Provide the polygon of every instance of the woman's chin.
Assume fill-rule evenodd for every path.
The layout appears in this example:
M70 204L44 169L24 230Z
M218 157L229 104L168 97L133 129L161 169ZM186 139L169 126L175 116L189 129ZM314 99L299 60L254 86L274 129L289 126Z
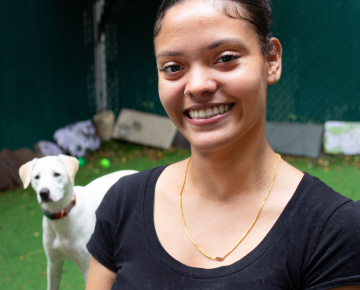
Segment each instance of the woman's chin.
M216 136L209 134L208 135L210 136L197 136L193 138L189 139L191 144L191 147L194 154L194 150L199 152L208 153L216 152L218 153L222 150L224 150L233 146L235 146L234 138L224 138L224 136Z

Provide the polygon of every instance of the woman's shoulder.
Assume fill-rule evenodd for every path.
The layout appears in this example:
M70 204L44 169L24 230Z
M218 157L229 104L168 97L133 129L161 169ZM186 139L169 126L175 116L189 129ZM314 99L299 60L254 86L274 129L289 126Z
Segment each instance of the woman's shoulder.
M355 279L359 280L360 253L359 249L360 241L360 204L338 193L317 178L305 173L304 179L305 193L303 198L299 205L301 216L297 216L301 219L298 230L302 233L302 237L306 249L303 254L304 260L304 265L303 265L306 289L327 289L341 286L348 281L349 283ZM314 286L321 284L323 288L317 288Z
M334 190L316 177L305 173L293 197L285 209L282 218L286 226L282 228L281 239L286 241L288 248L293 250L291 254L291 264L298 269L301 269L301 283L304 289L329 289L339 287L352 282L353 277L358 276L358 271L360 264L360 204L342 195Z
M339 235L336 241L347 239L356 236L360 245L360 203L354 201L342 195L334 190L319 179L307 173L305 173L303 178L298 187L294 197L296 201L293 205L293 222L296 221L301 228L304 234L308 236L311 241L314 242L314 246L321 244L321 240L328 241L330 234Z
M345 204L350 203L346 206L355 206L355 202L349 198L344 196L338 192L333 189L318 178L307 173L305 173L303 179L299 185L300 191L302 191L304 195L304 202L308 204L313 206L319 210L328 211L334 211L339 207Z
M336 231L339 235L339 239L354 236L354 231L360 233L360 204L342 195L334 190L319 179L307 173L305 173L293 196L284 210L283 217L287 222L286 230L287 234L297 236L301 228L302 243L309 248L306 250L314 249L321 244L323 238L326 242L329 233ZM358 234L359 243L360 245L360 234Z

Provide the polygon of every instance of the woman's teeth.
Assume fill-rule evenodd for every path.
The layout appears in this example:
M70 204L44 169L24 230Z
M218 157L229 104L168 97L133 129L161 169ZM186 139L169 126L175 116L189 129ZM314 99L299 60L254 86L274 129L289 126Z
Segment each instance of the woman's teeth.
M215 106L212 108L208 108L204 110L203 109L199 110L190 110L188 111L189 115L192 119L206 119L217 115L222 114L228 111L231 106L230 104L230 107L227 103L227 105L223 105Z

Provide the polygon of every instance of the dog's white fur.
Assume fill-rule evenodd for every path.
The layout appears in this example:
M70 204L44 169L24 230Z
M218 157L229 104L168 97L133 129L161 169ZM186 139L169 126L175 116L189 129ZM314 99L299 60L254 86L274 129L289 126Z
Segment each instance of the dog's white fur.
M86 282L90 259L90 255L86 248L86 245L94 229L95 221L95 211L107 191L120 177L137 172L132 170L124 170L109 174L99 178L84 187L80 186L74 186L74 179L79 167L79 163L76 158L63 155L54 156L35 159L21 166L19 173L24 185L24 189L28 187L30 183L36 192L38 201L44 209L51 213L56 213L67 207L71 203L74 192L76 195L76 204L65 218L58 220L51 220L44 216L43 219L43 243L47 259L47 290L59 290L63 264L66 259L75 262L81 271ZM43 202L39 192L43 189L49 189L49 202Z

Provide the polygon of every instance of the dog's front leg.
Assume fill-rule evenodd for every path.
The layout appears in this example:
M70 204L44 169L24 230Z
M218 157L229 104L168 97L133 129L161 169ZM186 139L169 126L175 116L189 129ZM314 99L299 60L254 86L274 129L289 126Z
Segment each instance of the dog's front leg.
M83 247L76 255L74 260L77 265L79 268L83 276L85 284L86 284L87 278L90 262L90 257L91 257L86 248L87 247Z
M47 264L47 290L58 290L60 289L60 285L64 260L60 260L58 259L54 261L53 261L49 258L48 257Z

